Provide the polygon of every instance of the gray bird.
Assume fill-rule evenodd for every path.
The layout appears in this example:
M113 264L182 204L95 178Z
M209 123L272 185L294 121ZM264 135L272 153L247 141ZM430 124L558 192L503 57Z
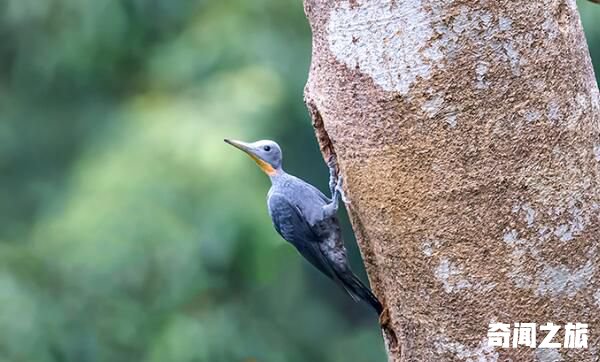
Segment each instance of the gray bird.
M332 197L328 198L314 186L282 170L282 152L276 141L264 140L251 143L225 139L225 142L247 153L270 178L272 184L267 197L268 210L276 230L284 239L292 244L304 258L324 274L346 290L355 301L364 300L374 308L379 316L382 311L382 305L374 294L354 274L350 268L337 216L338 200L340 196L345 200L341 186L343 178L336 179L334 167L330 165L330 180L329 184Z

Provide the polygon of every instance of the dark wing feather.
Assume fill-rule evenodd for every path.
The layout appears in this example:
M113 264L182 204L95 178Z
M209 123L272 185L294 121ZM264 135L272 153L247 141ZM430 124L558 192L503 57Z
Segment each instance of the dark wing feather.
M268 202L269 210L274 226L278 233L287 241L294 245L301 255L324 274L331 278L336 278L336 275L329 261L322 252L319 247L320 239L312 229L302 214L301 210L297 207L289 202L284 196L277 194L272 194L269 198Z
M300 209L296 206L288 201L283 195L277 194L272 194L269 198L268 202L269 212L272 218L274 226L278 233L286 240L296 247L302 256L323 273L343 287L355 301L362 299L366 301L374 307L378 314L381 314L382 308L381 304L373 294L352 272L347 266L336 268L330 260L325 256L320 248L321 240L311 227L304 217Z

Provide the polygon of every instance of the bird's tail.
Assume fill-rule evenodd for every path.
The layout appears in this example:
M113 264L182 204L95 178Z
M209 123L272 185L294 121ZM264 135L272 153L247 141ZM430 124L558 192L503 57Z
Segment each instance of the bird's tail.
M351 270L346 270L340 277L341 280L345 289L355 301L362 300L366 302L371 305L378 315L381 315L383 308L379 300L372 292L369 288L364 285L361 281Z

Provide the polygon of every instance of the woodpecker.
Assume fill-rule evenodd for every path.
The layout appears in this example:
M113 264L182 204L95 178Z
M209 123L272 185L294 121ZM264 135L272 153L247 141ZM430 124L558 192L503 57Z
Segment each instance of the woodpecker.
M225 142L247 153L270 178L272 185L267 196L268 211L277 232L287 241L293 245L306 260L341 287L356 301L362 300L366 302L381 316L383 308L376 296L359 279L350 268L337 214L339 198L346 202L342 188L342 177L336 177L335 167L329 164L331 199L326 196L314 186L284 171L282 167L282 150L276 142L269 140L262 140L251 143L225 139Z

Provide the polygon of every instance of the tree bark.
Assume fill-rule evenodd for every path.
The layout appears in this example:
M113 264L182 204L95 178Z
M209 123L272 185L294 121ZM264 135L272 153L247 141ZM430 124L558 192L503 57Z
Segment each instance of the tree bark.
M336 156L350 202L347 206L373 288L389 311L389 323L383 328L390 361L600 361L600 172L600 111L598 91L575 0L514 1L352 0L347 1L305 0L305 10L313 32L312 64L304 95L325 158ZM488 347L487 334L490 322L547 324L589 323L589 349L535 349L520 347L510 348ZM563 342L564 328L552 342ZM538 327L538 345L544 336Z

